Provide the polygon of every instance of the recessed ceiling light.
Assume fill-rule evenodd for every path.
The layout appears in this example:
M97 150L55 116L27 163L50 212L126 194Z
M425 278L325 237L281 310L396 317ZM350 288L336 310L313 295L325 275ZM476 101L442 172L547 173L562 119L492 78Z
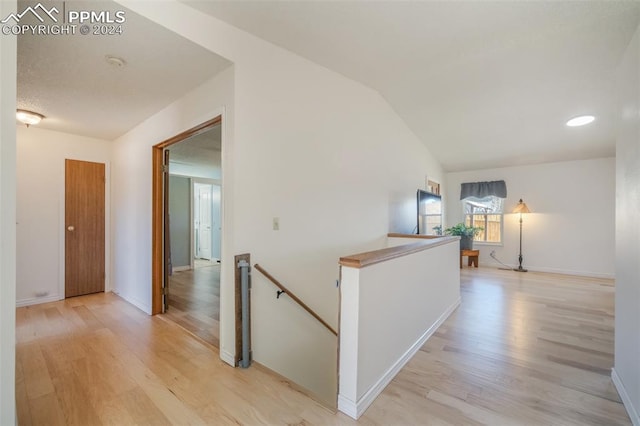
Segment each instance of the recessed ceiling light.
M104 59L108 62L107 63L115 67L122 67L126 65L126 61L123 59L119 57L110 55L106 55Z
M585 116L581 116L575 117L567 121L566 124L567 126L572 127L582 126L590 123L594 121L596 117L589 115L583 115Z
M38 113L26 110L17 109L16 113L16 117L18 121L22 122L24 124L28 127L31 125L35 125L39 123L44 117L43 115Z

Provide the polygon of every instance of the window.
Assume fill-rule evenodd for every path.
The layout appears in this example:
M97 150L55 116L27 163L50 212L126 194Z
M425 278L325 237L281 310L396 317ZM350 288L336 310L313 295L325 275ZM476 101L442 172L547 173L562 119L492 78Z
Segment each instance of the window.
M441 196L421 190L417 190L418 216L418 233L425 235L442 235L442 205Z
M488 196L483 198L469 197L462 200L465 220L465 225L470 226L480 227L484 229L473 239L477 242L496 243L502 243L503 217L503 213L504 199L496 196Z

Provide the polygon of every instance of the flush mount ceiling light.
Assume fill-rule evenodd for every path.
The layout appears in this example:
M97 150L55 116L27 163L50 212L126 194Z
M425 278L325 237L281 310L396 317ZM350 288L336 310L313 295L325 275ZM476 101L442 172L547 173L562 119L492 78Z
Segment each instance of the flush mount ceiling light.
M111 55L106 55L105 58L106 62L110 65L114 66L115 67L122 67L126 65L126 61L123 59L119 57Z
M594 121L596 117L589 115L586 115L582 116L574 117L566 122L566 125L570 127L576 127L585 125L590 123Z
M45 117L41 114L35 112L19 109L17 109L16 113L16 117L18 121L22 122L24 124L28 127L31 125L35 125L39 123Z

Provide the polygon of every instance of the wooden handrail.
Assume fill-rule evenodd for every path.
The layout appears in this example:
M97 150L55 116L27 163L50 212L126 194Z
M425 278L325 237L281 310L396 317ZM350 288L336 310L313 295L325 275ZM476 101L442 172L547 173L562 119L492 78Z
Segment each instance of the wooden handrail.
M301 300L258 264L254 264L254 268L260 272L274 284L284 292L293 300L297 303L310 314L315 318L322 324L332 333L337 336L337 332L315 312Z
M392 238L399 238L420 239L433 239L442 238L442 236L433 235L413 234L393 233L389 233L388 232L387 237Z
M443 236L438 238L422 239L418 240L418 242L392 247L341 257L338 264L347 267L360 268L387 261L436 247L440 245L446 244L457 241L461 238L456 236Z

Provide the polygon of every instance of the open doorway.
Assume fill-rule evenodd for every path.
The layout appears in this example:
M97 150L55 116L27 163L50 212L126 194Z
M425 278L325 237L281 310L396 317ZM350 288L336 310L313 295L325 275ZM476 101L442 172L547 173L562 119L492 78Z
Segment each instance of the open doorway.
M166 318L175 322L210 344L219 347L220 278L221 226L221 188L222 184L221 163L221 116L153 147L154 162L153 225L153 313L165 313Z
M169 276L169 290L165 298L167 305L165 316L210 344L219 347L220 287L220 243L221 224L220 173L220 128L219 126L197 136L186 139L170 148L169 179L169 202L170 252L171 270Z
M208 262L220 262L221 244L221 186L219 181L211 179L192 178L192 199L193 203L192 216L192 240L194 257L196 264L205 264Z

